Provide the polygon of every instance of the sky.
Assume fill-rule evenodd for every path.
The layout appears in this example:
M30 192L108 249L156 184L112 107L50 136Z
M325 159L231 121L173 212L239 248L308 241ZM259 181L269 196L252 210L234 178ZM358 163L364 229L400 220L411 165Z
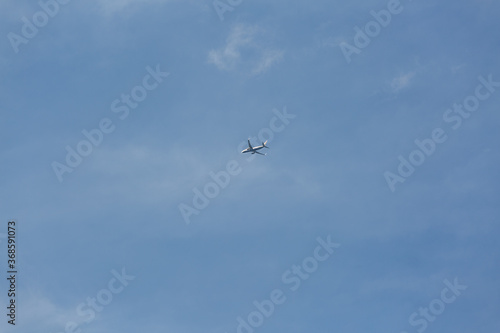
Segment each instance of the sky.
M1 130L0 251L2 278L0 284L1 332L89 333L168 332L190 333L345 332L431 333L436 332L495 332L500 330L499 174L500 76L498 35L500 2L491 0L355 0L351 1L239 0L57 0L24 1L0 1L0 90ZM7 272L9 220L15 223L15 276ZM241 154L249 138L254 147L267 140L266 156Z

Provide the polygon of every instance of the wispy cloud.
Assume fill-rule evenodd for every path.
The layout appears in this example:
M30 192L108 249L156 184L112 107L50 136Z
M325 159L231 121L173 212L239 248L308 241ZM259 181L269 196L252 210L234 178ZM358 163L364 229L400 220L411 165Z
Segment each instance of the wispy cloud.
M226 44L223 48L216 50L210 50L208 57L208 61L216 65L220 70L230 70L234 68L236 64L240 61L241 57L240 49L252 43L255 32L255 28L247 27L240 25L233 28L227 40Z
M274 64L280 61L283 57L284 52L280 50L266 50L263 55L259 62L256 65L253 70L253 74L258 74L262 73L266 71Z
M463 63L462 64L454 66L451 67L451 72L454 74L458 72L463 69L466 65L467 64Z
M393 92L398 92L408 86L415 75L416 73L415 71L411 71L404 74L402 74L392 79L392 80L390 84L392 91Z
M229 71L244 67L254 75L263 73L283 58L284 51L263 45L264 35L262 29L256 27L244 25L237 25L231 31L226 41L226 45L219 49L211 50L208 55L208 62L213 64L219 69Z
M20 306L20 310L24 315L23 321L16 322L17 326L25 331L31 331L42 325L42 327L50 327L55 329L63 330L66 324L70 321L81 325L82 321L77 315L74 308L64 308L54 303L48 297L44 296L38 291L34 291L33 288L25 291L26 296L23 298L24 302Z

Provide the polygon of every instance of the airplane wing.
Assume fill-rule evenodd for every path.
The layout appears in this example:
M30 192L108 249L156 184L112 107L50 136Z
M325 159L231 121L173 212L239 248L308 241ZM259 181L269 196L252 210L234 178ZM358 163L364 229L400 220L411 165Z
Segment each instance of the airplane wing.
M249 138L248 140L248 144L250 149L254 149L253 148L251 144Z
M261 153L257 151L254 152L261 155L264 155L265 157L266 154Z

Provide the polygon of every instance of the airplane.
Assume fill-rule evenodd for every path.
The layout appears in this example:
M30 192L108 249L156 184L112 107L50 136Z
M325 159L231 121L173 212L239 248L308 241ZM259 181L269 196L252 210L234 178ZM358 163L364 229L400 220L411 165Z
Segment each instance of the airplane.
M257 153L258 154L263 155L267 155L259 152L257 151L263 148L268 148L270 147L266 146L267 140L264 142L263 142L261 146L253 147L252 146L249 139L248 138L248 142L249 148L244 149L241 153L246 153L250 152L253 154Z

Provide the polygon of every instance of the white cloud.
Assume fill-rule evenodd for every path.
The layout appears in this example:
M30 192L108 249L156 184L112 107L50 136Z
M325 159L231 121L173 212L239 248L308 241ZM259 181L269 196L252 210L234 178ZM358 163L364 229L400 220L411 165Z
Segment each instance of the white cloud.
M76 315L76 303L74 308L66 308L56 305L47 297L42 295L39 291L34 291L32 288L24 291L23 301L19 303L19 313L23 313L22 319L16 319L16 326L22 331L34 331L42 329L43 330L64 331L65 327L68 322L74 322L78 324L84 323L83 322L82 318ZM10 330L5 331L10 333Z
M415 71L411 71L409 72L401 75L392 79L391 84L391 88L393 92L397 92L406 87L410 84L410 82L416 73Z
M262 73L266 71L274 64L280 61L283 57L284 52L279 50L266 50L263 55L259 62L256 64L253 70L253 74L258 74Z
M243 25L237 25L231 31L224 47L215 50L211 50L208 55L208 62L214 64L218 69L227 71L234 70L241 67L246 67L253 75L260 74L268 70L271 66L280 61L283 57L284 51L276 49L271 47L263 46L264 32L260 29L255 27Z
M240 25L233 28L227 40L226 46L218 50L210 50L208 57L208 61L216 65L220 70L229 70L235 67L236 63L240 61L241 57L240 49L251 44L255 34L255 28L247 27Z

